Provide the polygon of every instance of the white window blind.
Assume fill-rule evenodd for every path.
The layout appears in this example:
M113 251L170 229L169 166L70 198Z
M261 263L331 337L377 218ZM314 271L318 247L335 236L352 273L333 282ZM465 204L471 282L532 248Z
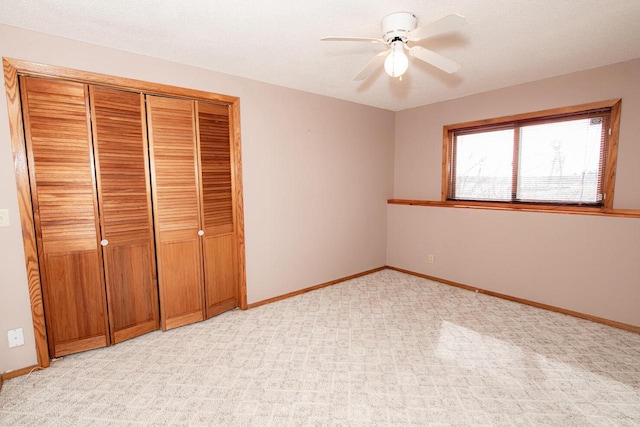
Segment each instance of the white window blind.
M604 176L610 120L610 109L602 109L565 116L546 117L529 120L453 131L449 183L449 199L456 200L509 202L514 203L539 203L573 205L602 205Z
M520 127L520 160L517 190L518 199L522 201L542 201L568 203L597 203L602 199L599 175L604 160L602 131L603 125L603 117L596 117Z

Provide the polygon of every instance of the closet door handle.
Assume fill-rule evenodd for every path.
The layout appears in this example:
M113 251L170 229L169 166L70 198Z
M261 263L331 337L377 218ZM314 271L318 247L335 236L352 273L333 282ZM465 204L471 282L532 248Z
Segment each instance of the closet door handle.
M199 236L203 236L205 234L204 231L205 230L199 230L198 233Z
M100 246L106 247L108 244L109 243L107 239L103 239L104 240L101 240L100 244L102 245Z

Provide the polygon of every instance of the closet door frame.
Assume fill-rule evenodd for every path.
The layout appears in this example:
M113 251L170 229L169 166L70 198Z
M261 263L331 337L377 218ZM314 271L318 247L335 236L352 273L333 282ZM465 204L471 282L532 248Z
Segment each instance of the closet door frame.
M243 197L240 126L240 100L236 97L125 78L36 63L12 58L3 58L3 68L16 182L28 288L33 325L38 366L44 368L50 366L50 358L49 354L38 257L32 201L19 86L19 76L46 77L145 93L152 95L174 96L229 105L230 115L231 142L234 162L232 166L232 178L234 182L235 200L234 210L236 223L236 229L238 264L238 289L240 310L247 310Z

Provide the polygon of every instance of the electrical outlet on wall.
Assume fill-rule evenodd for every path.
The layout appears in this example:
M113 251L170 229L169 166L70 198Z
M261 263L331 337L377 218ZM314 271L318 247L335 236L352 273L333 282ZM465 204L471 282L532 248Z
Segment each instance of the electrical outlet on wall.
M21 328L18 328L10 330L7 332L8 340L8 344L9 348L11 348L19 346L24 345L24 340L23 329Z
M435 262L435 256L433 254L429 254L428 257L428 263L430 264L434 264Z

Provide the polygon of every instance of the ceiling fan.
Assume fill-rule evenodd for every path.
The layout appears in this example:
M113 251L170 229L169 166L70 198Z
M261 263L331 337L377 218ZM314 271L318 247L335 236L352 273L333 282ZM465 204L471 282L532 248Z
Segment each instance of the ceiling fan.
M439 54L418 45L409 46L408 43L424 40L442 34L457 31L467 22L463 16L456 14L449 15L419 28L417 26L418 18L410 12L399 12L390 14L384 17L381 22L382 38L356 37L322 37L321 41L348 41L378 43L387 45L388 49L375 56L353 79L357 81L367 79L384 61L384 69L390 77L400 77L406 72L409 63L405 50L411 56L416 58L449 73L453 73L460 69L460 64Z

